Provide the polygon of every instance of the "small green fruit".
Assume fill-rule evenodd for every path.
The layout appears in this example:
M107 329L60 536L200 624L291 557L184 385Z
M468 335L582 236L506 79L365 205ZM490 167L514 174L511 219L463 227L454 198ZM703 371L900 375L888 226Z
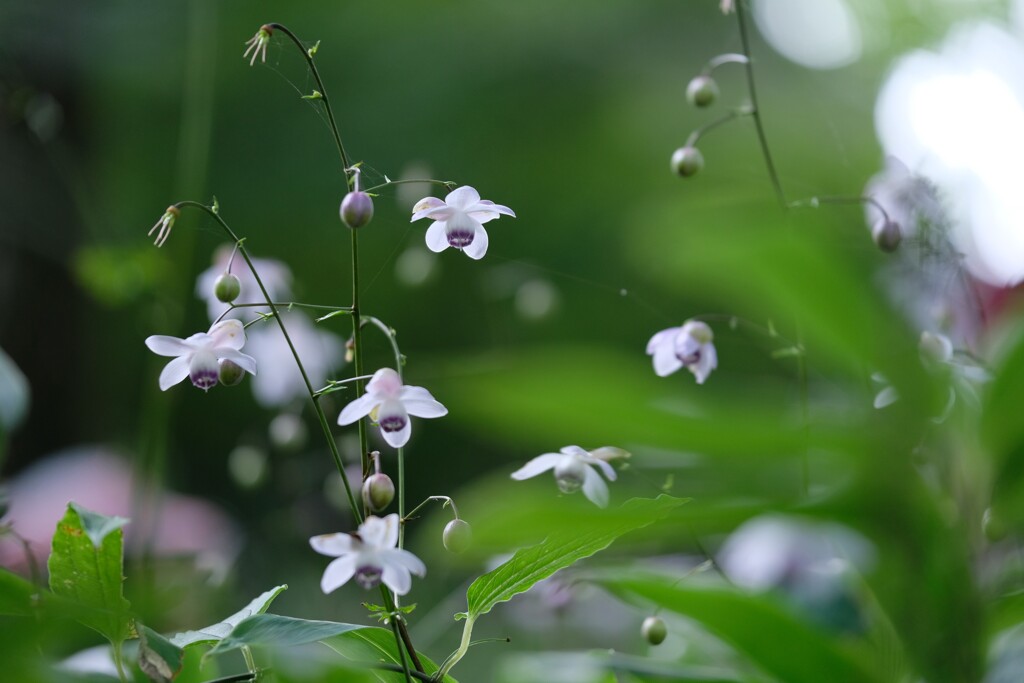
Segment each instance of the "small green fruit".
M456 519L449 522L446 526L443 532L443 543L445 548L451 552L458 554L465 552L471 544L472 538L472 530L469 524L461 519Z
M385 474L379 472L368 477L365 481L362 488L362 495L364 503L374 512L378 512L383 510L388 507L393 500L395 495L395 487L391 479Z
M703 155L697 148L690 146L686 146L676 150L672 155L671 166L674 172L683 177L689 177L694 175L700 171L703 167L704 163Z
M690 103L698 107L706 107L713 103L719 94L719 90L716 82L710 76L702 75L696 77L689 82L687 89L687 98Z
M244 369L232 361L226 359L220 361L218 375L219 383L225 386L234 386L239 384L243 380L245 373Z
M652 645L659 645L664 641L667 635L667 628L664 622L661 618L654 616L649 616L642 622L641 632L646 641Z
M214 287L214 293L218 300L225 303L231 303L240 295L241 285L239 278L231 273L224 273L217 278Z

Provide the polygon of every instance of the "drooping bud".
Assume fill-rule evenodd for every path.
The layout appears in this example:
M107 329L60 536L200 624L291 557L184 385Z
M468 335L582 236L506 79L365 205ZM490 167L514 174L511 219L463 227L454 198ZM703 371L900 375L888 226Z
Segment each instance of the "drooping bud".
M679 175L683 177L689 177L694 175L700 171L703 167L704 163L703 154L695 147L689 146L685 146L676 150L672 155L671 164L672 170Z
M231 360L225 359L219 362L218 377L220 384L227 386L234 386L239 384L243 379L246 371L240 366Z
M580 489L584 481L587 471L587 466L583 461L577 458L562 459L554 469L554 476L559 489L564 493L573 493Z
M922 356L926 360L941 363L949 362L953 356L953 345L950 339L944 335L927 331L923 331L920 337L919 344L919 350Z
M901 233L899 224L894 221L888 219L882 218L872 227L872 237L877 246L884 252L889 253L894 252L898 247L901 241Z
M230 273L223 273L216 280L214 286L214 292L217 299L224 303L231 303L239 296L241 288L241 284L238 277Z
M663 620L656 616L649 616L642 622L641 632L646 641L652 645L659 645L664 641L667 635L667 628Z
M690 103L698 107L706 107L713 103L719 94L719 90L716 82L710 76L702 75L692 79L688 85L687 90L687 98Z
M393 500L395 495L395 487L390 477L385 474L379 472L369 476L364 482L362 489L362 495L364 503L374 512L378 512L383 510L388 507Z
M357 191L347 193L342 202L340 208L340 215L343 222L350 228L355 229L363 226L370 222L373 216L374 211L373 202L369 195L364 192Z
M458 554L465 552L471 544L472 538L472 530L470 525L462 519L454 519L447 524L443 532L443 545L449 551Z

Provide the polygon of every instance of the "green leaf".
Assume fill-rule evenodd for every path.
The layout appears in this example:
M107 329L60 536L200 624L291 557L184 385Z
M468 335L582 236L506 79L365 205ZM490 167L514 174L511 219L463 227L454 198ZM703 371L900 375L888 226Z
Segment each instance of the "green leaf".
M197 644L214 644L228 636L237 625L251 616L264 613L276 597L282 592L287 589L287 585L280 585L261 594L239 611L222 621L198 630L179 633L171 638L170 642L179 647L184 649Z
M392 630L376 627L363 627L321 641L325 645L354 663L364 665L370 665L381 662L400 666L401 662L396 647L394 636ZM384 683L404 683L405 679L403 673L374 670L374 674L378 680ZM421 653L417 653L427 675L434 675L439 669L436 663ZM458 683L455 679L447 675L442 679L442 683Z
M365 628L361 625L327 621L308 620L270 614L259 614L247 618L242 621L210 651L210 655L232 650L245 646L264 646L287 647L316 642L356 629Z
M48 564L51 589L55 595L72 600L86 608L75 615L77 620L108 638L116 649L131 633L130 605L123 595L123 533L116 518L107 518L79 507L72 503L68 507L64 518L58 523Z
M799 620L774 601L765 597L741 593L731 588L703 587L682 584L663 577L630 577L623 579L604 579L600 583L617 593L650 601L662 608L694 619L748 657L766 672L787 683L862 683L881 680L876 673L865 666L863 652L858 656L821 631Z
M11 616L30 616L33 612L33 597L39 592L33 584L21 577L5 569L0 568L0 615Z
M469 620L473 621L490 610L497 604L508 600L558 571L607 547L620 536L660 520L687 500L660 494L656 499L634 498L621 505L621 510L631 514L625 521L617 517L611 517L611 523L605 528L580 533L575 529L554 534L540 544L519 551L505 563L474 581L467 592Z
M143 625L138 630L140 642L139 643L138 661L140 669L153 681L164 683L174 679L181 670L183 663L184 651L163 636Z

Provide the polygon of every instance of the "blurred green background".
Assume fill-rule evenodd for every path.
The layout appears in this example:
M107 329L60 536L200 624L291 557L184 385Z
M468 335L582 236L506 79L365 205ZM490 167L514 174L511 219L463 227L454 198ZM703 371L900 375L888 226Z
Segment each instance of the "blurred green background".
M258 406L247 389L156 388L161 362L142 345L148 334L186 336L210 324L193 286L224 237L198 212L183 214L165 247L155 249L145 233L170 202L218 198L223 216L257 257L280 259L291 267L298 301L344 305L350 300L349 235L336 213L345 190L332 140L316 104L300 99L315 87L295 49L278 35L254 69L242 57L245 42L263 22L281 22L313 45L351 158L363 161L369 185L420 168L433 177L469 185L518 214L489 224L490 252L478 263L456 253L418 254L426 224L411 224L392 187L376 200L376 219L360 234L364 310L397 329L409 383L428 387L452 412L444 420L417 421L407 457L409 500L463 493L470 522L495 514L486 507L524 460L569 444L619 446L634 452L632 467L612 499L655 494L672 474L674 494L696 499L687 517L645 547L657 555L693 551L693 537L706 533L712 544L753 510L793 508L801 503L800 388L793 359L772 359L778 340L717 324L720 369L700 388L687 373L657 379L643 350L651 334L700 313L741 314L795 337L797 317L806 336L814 421L812 482L858 481L827 514L866 529L883 525L917 435L941 397L915 363L917 334L890 312L872 274L886 258L872 244L857 206L786 214L777 210L751 120L739 120L704 138L705 171L685 181L670 173L668 159L693 129L718 115L688 106L684 88L708 58L740 49L736 23L711 0L360 2L8 2L0 3L0 345L23 371L33 391L28 420L10 436L0 475L13 478L48 454L87 444L110 448L134 463L139 477L212 502L236 521L240 552L220 586L187 562L171 563L154 548L130 560L127 589L148 623L167 631L205 623L278 582L292 585L274 608L285 614L350 621L362 619L361 594L351 586L325 600L316 586L325 560L307 550L309 535L350 528L347 515L328 501L332 464L307 406L308 442L293 452L273 445L266 429L276 413ZM787 62L753 33L762 114L789 198L858 193L883 163L872 125L875 95L894 58L911 48L936 42L959 18L1006 17L1005 2L851 2L869 40L858 62L819 72ZM440 546L441 514L410 528L411 546L431 565L428 579L416 583L414 635L437 660L459 641L451 614L464 608L460 591L481 557L453 565ZM504 612L484 629L515 644L482 646L504 654L552 645L640 650L640 612L623 612L593 635L569 612L521 625ZM907 387L907 401L887 418L870 412L869 364ZM268 474L255 486L243 487L228 469L228 454L241 443L266 454ZM747 101L739 66L719 71L720 111ZM424 283L403 281L398 264L410 249L430 267ZM487 680L494 663L490 653L467 658L461 680ZM391 362L385 338L368 330L369 370ZM967 575L960 561L921 591L945 590ZM984 501L961 500L965 526L974 527ZM340 316L322 326L347 339L350 321ZM326 402L332 422L348 393ZM903 568L893 593L921 569ZM350 453L352 429L335 429ZM963 531L957 543L974 544L977 533ZM876 450L881 442L900 455L891 459ZM783 235L805 237L792 251ZM67 649L93 643L85 633Z

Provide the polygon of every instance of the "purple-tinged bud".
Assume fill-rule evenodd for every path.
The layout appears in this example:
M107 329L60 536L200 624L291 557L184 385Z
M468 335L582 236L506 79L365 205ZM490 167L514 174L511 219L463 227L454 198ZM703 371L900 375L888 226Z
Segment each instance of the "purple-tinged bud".
M671 166L674 172L683 177L689 177L694 175L700 171L703 167L704 161L702 153L696 147L686 146L678 149L673 153L671 161Z
M894 221L883 218L876 222L872 230L872 236L875 243L883 252L890 253L895 251L898 247L901 241L901 233L899 224Z
M385 474L379 472L369 476L364 482L362 489L362 493L363 501L370 510L374 512L378 512L383 510L388 507L393 500L395 495L395 487L390 477Z
M225 359L220 361L218 373L218 378L221 385L228 386L234 386L240 384L244 377L245 371L242 367L230 360Z
M649 616L642 622L641 632L646 641L652 645L659 645L664 641L667 635L667 628L664 622L661 618L654 616Z
M466 551L472 543L472 530L470 525L462 519L454 519L447 524L443 532L443 544L446 549L453 553L460 554Z
M587 465L581 460L577 458L568 458L561 461L554 469L554 476L559 489L566 494L573 493L579 490L584 482L587 471Z
M719 90L716 82L710 76L702 75L692 79L688 85L687 90L687 99L693 105L699 107L706 107L713 103L719 94Z
M355 191L347 194L342 201L340 208L340 216L345 225L353 229L361 227L369 223L373 216L374 210L372 199L365 192Z
M241 285L239 278L231 273L224 273L217 278L214 285L214 293L217 299L224 303L231 303L240 295Z

